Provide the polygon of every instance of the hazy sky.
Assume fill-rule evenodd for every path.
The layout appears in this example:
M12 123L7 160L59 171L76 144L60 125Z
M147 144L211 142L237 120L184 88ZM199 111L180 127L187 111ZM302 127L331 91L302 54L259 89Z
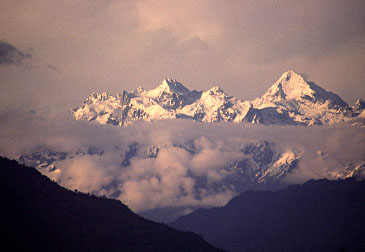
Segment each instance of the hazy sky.
M353 127L290 127L231 124L201 124L180 120L149 123L139 122L124 128L92 124L74 120L67 109L80 105L91 92L121 93L124 89L131 91L140 86L151 90L167 77L175 78L190 89L205 90L218 84L229 94L245 100L251 100L264 93L285 71L292 69L326 89L335 92L351 105L358 98L365 98L364 80L365 76L365 1L337 0L326 1L192 0L139 1L93 0L66 1L34 0L0 0L0 154L13 158L40 145L59 151L74 151L93 144L106 150L102 157L87 155L63 161L59 165L61 172L56 174L68 188L108 195L120 191L117 197L136 210L165 206L208 206L221 205L228 201L236 192L229 187L222 187L217 191L209 186L196 199L195 180L190 173L223 181L227 174L222 163L237 159L238 152L229 148L234 140L241 144L262 139L273 141L282 152L290 149L304 151L298 168L286 176L288 182L300 182L310 178L327 177L350 163L354 164L363 161L364 129ZM126 171L121 169L122 156L128 145L133 142L146 146L167 145L156 159L135 158ZM194 142L201 150L195 157L174 146L178 142ZM181 200L180 187L187 191L187 196ZM112 188L106 193L105 188Z
M364 98L365 60L365 1L340 0L322 1L294 1L224 0L145 1L87 0L80 1L18 0L0 0L0 85L0 107L17 105L55 112L55 104L60 111L79 104L93 91L104 91L114 94L126 89L132 92L138 85L150 90L165 78L170 77L177 79L190 89L205 90L217 84L228 93L243 99L253 99L260 95L280 77L289 68L306 75L308 79L329 90L335 92L351 104L358 98Z

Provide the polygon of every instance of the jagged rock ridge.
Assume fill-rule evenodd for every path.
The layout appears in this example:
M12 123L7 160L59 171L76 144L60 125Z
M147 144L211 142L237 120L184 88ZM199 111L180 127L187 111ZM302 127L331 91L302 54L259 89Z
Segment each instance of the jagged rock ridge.
M220 87L216 86L207 91L191 91L174 79L165 79L157 88L147 91L140 87L131 93L124 91L120 94L112 95L93 93L86 99L81 107L72 108L72 112L77 120L97 121L102 124L110 124L122 126L129 124L136 120L142 119L147 121L164 119L185 118L205 122L219 122L219 121L240 123L244 122L268 124L303 125L319 125L341 123L346 123L358 126L365 126L365 116L364 112L365 102L360 98L354 106L350 106L337 95L324 89L312 82L308 82L301 76L293 71L287 71L265 94L252 101L244 101L226 94Z

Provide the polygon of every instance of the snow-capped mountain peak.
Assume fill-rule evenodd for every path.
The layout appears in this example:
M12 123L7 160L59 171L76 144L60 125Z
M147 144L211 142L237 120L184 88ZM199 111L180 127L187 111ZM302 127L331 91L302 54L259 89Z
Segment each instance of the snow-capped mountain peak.
M267 103L278 102L286 100L291 100L295 99L304 100L308 100L312 102L316 102L323 103L327 101L333 105L341 106L343 107L349 105L342 100L339 96L331 92L325 90L312 82L308 82L299 74L291 70L285 72L274 85L270 87L266 93L257 99L255 100L255 104L259 105Z
M183 107L196 101L199 97L201 93L195 90L191 91L182 84L175 79L169 78L164 80L154 89L148 90L150 91L135 92L135 95L140 97L142 100L139 104L145 104L145 100L148 99L151 101L155 102L159 105L165 109L171 110L175 110Z
M191 91L178 81L170 78L162 81L156 88L146 91L141 87L130 93L124 90L122 94L113 95L93 93L86 99L81 107L77 107L71 110L76 119L95 120L103 124L125 125L140 119L151 121L152 120L182 118L205 122L216 122L220 121L240 123L244 122L270 124L314 125L341 123L347 123L358 126L365 126L365 102L361 99L352 107L348 106L339 96L322 88L314 83L307 81L299 74L291 70L286 72L260 97L252 101L243 101L227 94L217 85L204 92L195 90Z
M175 79L169 78L163 80L159 87L164 88L164 90L172 93L185 94L189 94L190 92L190 90L186 88L183 84L179 82Z
M289 70L283 74L280 78L264 95L264 97L280 100L285 100L293 98L297 98L304 94L312 96L313 92L308 84L303 78L302 76L298 74L291 70Z
M154 97L158 97L162 95L163 93L173 95L171 94L184 95L189 95L191 91L188 89L182 84L175 79L169 78L162 80L162 82L154 89L150 90L146 92L147 96Z

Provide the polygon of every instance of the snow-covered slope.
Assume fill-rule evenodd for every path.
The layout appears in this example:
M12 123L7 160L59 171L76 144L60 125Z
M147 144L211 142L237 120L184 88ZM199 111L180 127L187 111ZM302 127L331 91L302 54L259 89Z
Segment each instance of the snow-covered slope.
M221 187L225 185L232 185L238 192L251 188L265 188L274 184L280 184L281 179L290 171L295 168L300 159L302 154L301 150L291 150L281 153L275 148L275 144L265 141L260 141L242 145L236 149L237 153L241 153L236 160L231 160L226 163L222 163L219 173L225 174L224 179L214 182L216 187ZM94 155L103 156L105 151L96 147L85 147L75 152L58 152L44 146L40 146L32 150L28 153L18 156L17 160L21 163L36 168L49 177L57 177L56 174L62 172L62 168L58 167L61 162L74 159L78 157L90 157ZM120 154L121 168L127 172L133 162L149 159L157 159L162 151L167 152L171 148L176 148L183 152L189 153L191 160L202 154L201 151L196 147L192 141L183 145L172 145L174 146L163 145L147 146L134 143L130 144L123 154L117 149L111 149ZM202 174L192 171L192 176L199 180L198 187L207 188L207 180L199 178Z
M104 150L94 146L85 146L75 152L65 152L55 151L47 147L43 146L38 146L29 152L20 155L16 158L19 163L24 164L28 166L36 168L45 174L49 174L55 172L59 172L57 165L62 161L72 159L77 156L94 155L102 156L104 154Z
M91 121L95 120L102 124L112 124L122 126L139 119L143 119L149 121L163 119L186 118L206 122L229 121L240 122L247 119L246 116L250 110L251 106L249 102L245 102L227 95L223 90L218 87L214 87L206 92L190 91L180 83L173 79L165 79L157 88L147 91L140 87L132 93L124 92L111 97L105 93L99 94L93 93L85 100L83 106L72 109L73 114L77 120L83 119Z
M293 71L288 71L282 75L280 79L263 95L253 101L253 106L258 109L262 123L269 124L281 124L316 125L342 123L351 123L356 116L352 113L353 109L337 95L331 92L326 91L312 82L307 82L298 74Z
M102 124L126 125L136 120L142 119L147 121L164 119L185 118L205 122L234 122L239 123L244 122L270 124L311 125L317 125L341 123L347 123L359 126L365 125L364 114L364 100L359 100L355 106L351 107L337 95L327 91L313 83L305 81L301 76L293 71L288 71L262 96L252 101L244 101L226 94L220 87L216 86L207 91L191 91L174 79L166 79L154 89L147 91L140 87L132 93L125 91L121 94L111 95L93 93L86 99L81 107L73 108L72 112L77 120L83 119L91 121L95 120Z
M275 146L275 144L267 141L258 141L244 144L236 150L240 154L235 160L231 160L223 165L219 168L226 174L225 179L221 180L222 185L225 184L233 185L238 192L254 187L265 188L274 184L280 184L283 177L296 168L303 154L303 149L289 149L285 151L279 151ZM84 156L102 156L105 152L103 149L93 146L86 146L75 152L58 152L44 146L39 146L28 153L18 156L17 159L20 163L36 168L47 175L60 172L58 165L62 162ZM111 149L106 152L114 151L120 155L120 163L122 169L128 169L132 162L148 159L156 159L161 151L169 151L169 148L174 148L181 149L181 151L189 153L191 159L195 158L201 150L197 149L192 141L183 145L173 145L171 146L162 144L151 146L147 146L134 143L129 144L127 149L121 153L119 149ZM365 175L365 161L355 164L351 163L344 165L343 169L337 170L327 174L327 177L333 179L342 179L352 177L363 178Z
M227 184L233 183L235 188L255 186L259 184L264 184L269 182L273 182L277 183L286 173L295 168L302 155L302 150L287 151L282 153L277 151L274 144L267 141L260 141L252 143L245 144L236 151L242 154L238 159L222 165L221 169L226 171L229 175L221 182ZM163 145L142 147L135 143L128 146L128 148L124 155L122 167L128 167L133 159L157 158L160 151L170 147ZM189 153L193 159L199 152L192 141L183 145L173 146L175 148L180 148Z
M294 100L308 100L314 103L322 103L327 102L334 106L345 107L349 105L342 100L339 96L331 92L326 91L312 82L308 82L303 79L303 77L293 71L289 71L285 72L275 84L269 88L267 92L259 98L255 100L255 105L265 104L283 101Z

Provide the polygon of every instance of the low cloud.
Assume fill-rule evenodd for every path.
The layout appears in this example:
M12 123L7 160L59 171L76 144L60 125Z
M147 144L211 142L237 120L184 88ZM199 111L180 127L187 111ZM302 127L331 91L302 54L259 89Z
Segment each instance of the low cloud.
M197 207L222 205L228 202L236 193L234 186L227 186L215 187L214 183L222 181L230 172L223 168L227 162L241 157L243 153L236 153L225 150L217 146L215 142L211 142L207 145L201 146L194 155L182 148L173 147L171 142L166 144L170 145L160 151L156 159L136 158L127 169L123 171L122 180L124 182L121 188L120 200L126 203L135 210L141 210L152 209L158 207ZM194 142L208 141L204 136L195 140ZM199 184L199 180L204 180L205 184Z
M283 179L282 183L301 183L309 179L329 178L333 179L344 170L345 166L358 164L365 161L363 153L365 146L365 129L347 126L323 127L269 126L243 124L223 123L208 124L193 122L186 120L168 120L149 123L140 121L126 127L119 127L75 120L70 115L51 118L42 118L30 110L0 111L0 154L12 158L29 151L38 146L44 146L55 151L74 153L58 163L56 171L41 171L65 187L121 200L136 211L140 211L162 207L183 207L191 209L223 205L239 192L230 178L236 174L225 164L245 158L241 150L246 144L264 140L272 142L276 152L281 153L288 151L301 152L302 156L297 167L289 172ZM121 164L131 143L137 144L137 152L130 160L130 164L123 168ZM86 146L94 146L104 150L103 154L91 154L75 155L76 152ZM153 147L159 147L158 155L154 157L145 153Z

